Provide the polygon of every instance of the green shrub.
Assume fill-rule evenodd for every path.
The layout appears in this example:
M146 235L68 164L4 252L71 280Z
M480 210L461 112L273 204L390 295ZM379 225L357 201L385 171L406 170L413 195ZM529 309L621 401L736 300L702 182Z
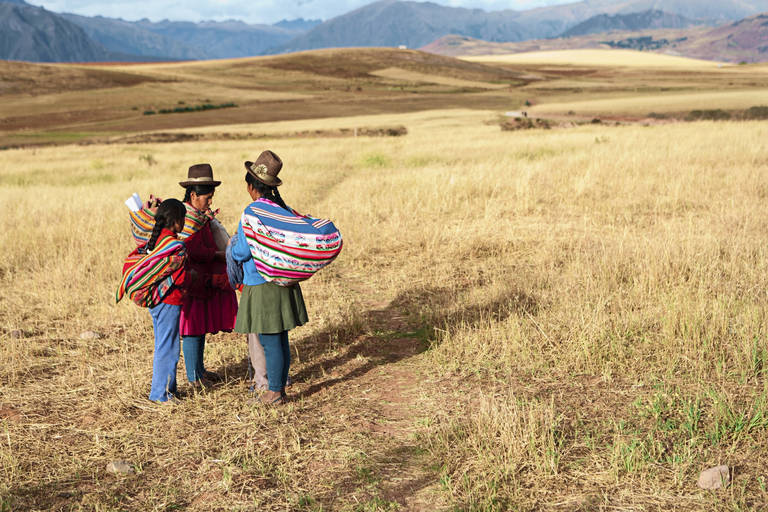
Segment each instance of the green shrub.
M731 119L731 114L728 112L721 109L714 109L712 110L694 110L689 113L686 117L686 121L709 120L717 121L722 120L727 120Z
M753 106L746 110L743 115L744 119L753 120L763 120L768 119L768 106Z

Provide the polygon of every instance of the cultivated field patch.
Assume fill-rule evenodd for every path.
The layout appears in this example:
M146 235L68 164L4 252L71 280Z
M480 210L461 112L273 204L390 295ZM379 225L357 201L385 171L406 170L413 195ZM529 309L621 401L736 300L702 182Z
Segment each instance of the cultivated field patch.
M599 114L642 116L652 112L687 112L712 105L724 110L743 110L766 102L768 98L768 89L760 90L724 91L714 91L690 93L680 93L676 92L647 94L638 94L627 96L615 92L609 98L567 102L555 101L531 107L530 111L537 114L566 113L570 112L580 115L601 115Z

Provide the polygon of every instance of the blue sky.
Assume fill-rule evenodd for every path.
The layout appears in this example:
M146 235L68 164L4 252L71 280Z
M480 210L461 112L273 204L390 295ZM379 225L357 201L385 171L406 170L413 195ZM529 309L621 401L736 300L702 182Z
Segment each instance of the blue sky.
M67 12L91 16L99 15L130 20L146 18L156 21L164 19L192 21L238 19L251 23L272 23L285 19L292 19L302 17L306 19L328 19L370 3L371 0L157 0L26 0L31 4L40 5L51 11L58 12ZM547 5L570 3L576 0L431 0L436 3L456 7L479 8L486 10L496 10L509 9L522 10Z

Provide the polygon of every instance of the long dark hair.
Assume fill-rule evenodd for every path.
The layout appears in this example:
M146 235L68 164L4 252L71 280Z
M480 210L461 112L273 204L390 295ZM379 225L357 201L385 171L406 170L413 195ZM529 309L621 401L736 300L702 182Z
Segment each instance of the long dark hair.
M274 202L283 208L290 211L290 209L283 200L277 188L272 186L267 185L255 178L250 173L246 173L245 177L245 181L260 193L263 198L270 200Z
M186 189L185 195L183 201L187 203L191 201L191 193L194 192L197 196L205 195L209 194L215 191L215 187L210 185L188 185Z
M148 242L139 252L146 253L154 249L158 238L163 228L169 228L180 222L183 223L185 219L187 210L183 203L176 199L167 199L161 202L155 214L155 224L150 238Z

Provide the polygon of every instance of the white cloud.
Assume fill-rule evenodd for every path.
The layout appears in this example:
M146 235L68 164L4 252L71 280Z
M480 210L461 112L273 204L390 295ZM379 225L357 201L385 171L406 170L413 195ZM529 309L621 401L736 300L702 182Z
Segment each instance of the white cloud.
M272 23L285 19L303 18L308 19L329 19L370 3L370 0L183 0L119 0L115 1L93 0L28 0L35 5L41 5L47 9L56 12L67 12L90 16L99 15L130 20L146 18L156 21L164 19L192 21L237 19L252 23ZM546 5L571 2L575 0L431 0L443 5L491 10L513 9L520 10Z

